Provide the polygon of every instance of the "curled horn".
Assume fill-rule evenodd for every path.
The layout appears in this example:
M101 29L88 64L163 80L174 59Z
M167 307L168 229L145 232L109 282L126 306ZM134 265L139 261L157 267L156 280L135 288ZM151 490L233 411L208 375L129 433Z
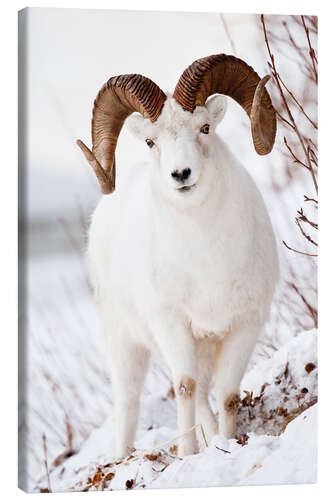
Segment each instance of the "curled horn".
M256 152L261 155L268 154L273 148L276 132L276 115L269 95L265 88L269 75L261 79L254 70L243 61L233 56L219 54L196 60L182 74L175 89L173 96L184 109L193 113L196 106L203 106L210 95L217 93L229 96L239 103L248 115L251 121L251 127L253 142Z
M108 194L113 192L115 188L115 151L119 135L125 119L132 113L136 111L149 118L152 122L156 121L163 107L166 96L154 82L141 75L133 74L131 75L122 75L110 78L103 86L96 97L94 104L92 122L92 151L79 139L77 143L97 176L103 194Z

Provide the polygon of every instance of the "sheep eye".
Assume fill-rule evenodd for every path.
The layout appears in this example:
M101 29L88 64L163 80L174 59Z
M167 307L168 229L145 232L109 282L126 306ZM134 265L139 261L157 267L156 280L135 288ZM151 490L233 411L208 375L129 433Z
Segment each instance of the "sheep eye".
M152 148L153 147L155 143L150 139L146 139L146 144L147 144L149 148Z
M210 127L209 124L205 124L200 128L200 132L204 134L208 134L209 132Z

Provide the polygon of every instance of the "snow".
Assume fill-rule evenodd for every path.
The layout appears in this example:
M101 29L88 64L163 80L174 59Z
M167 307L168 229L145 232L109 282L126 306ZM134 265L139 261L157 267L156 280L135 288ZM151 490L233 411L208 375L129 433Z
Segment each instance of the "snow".
M279 434L284 428L289 419L298 414L303 410L317 401L317 363L316 359L317 345L317 334L316 330L302 332L273 354L271 359L262 361L260 365L247 372L241 384L241 391L246 392L246 397L242 400L242 404L238 417L238 431L246 433L250 430L262 434ZM249 418L249 411L252 416Z
M52 491L75 491L103 489L127 489L128 481L133 482L131 489L154 488L197 487L265 484L311 483L316 481L317 419L316 399L298 400L299 415L295 408L296 398L292 397L293 403L284 405L289 412L284 415L290 423L282 428L274 418L275 428L264 429L266 419L257 415L257 432L248 432L245 439L229 439L216 435L207 449L200 433L196 433L202 448L201 453L181 459L177 458L173 446L177 445L176 416L175 401L160 393L143 398L138 432L134 450L131 456L117 462L112 455L112 421L109 417L100 428L93 431L79 452L51 471L50 479ZM271 359L262 361L243 378L242 389L259 395L263 383L267 384L265 390L266 398L261 409L261 414L282 406L286 393L282 384L275 383L278 378L289 378L297 389L306 387L315 395L317 382L316 329L299 334L273 355ZM45 487L46 475L40 479L39 489ZM238 428L238 434L242 435L243 419ZM285 376L287 362L291 371ZM112 480L105 480L111 472ZM253 420L247 420L248 428ZM238 416L243 416L241 407Z
M254 391L264 383L272 384L284 369L287 363L289 363L289 369L292 375L296 380L299 385L307 385L309 389L309 375L303 367L309 363L313 362L316 357L317 341L317 331L315 329L302 332L297 336L293 338L279 350L275 352L271 359L264 360L260 364L260 370L254 368L248 372L242 383L242 387L250 391ZM315 385L311 383L311 390L314 391Z
M164 488L175 487L200 487L272 484L311 483L316 481L316 424L317 420L316 407L312 407L306 411L289 424L285 433L279 437L249 435L248 443L244 446L239 445L235 440L229 440L226 447L225 440L217 435L207 450L199 455L189 457L182 461L176 461L165 470L151 486Z

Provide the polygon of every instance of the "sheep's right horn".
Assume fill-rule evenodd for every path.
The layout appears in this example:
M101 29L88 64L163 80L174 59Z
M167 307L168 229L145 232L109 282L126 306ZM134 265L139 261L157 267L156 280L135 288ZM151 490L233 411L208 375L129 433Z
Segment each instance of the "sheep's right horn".
M92 122L92 139L93 147L91 152L82 141L77 141L87 160L94 170L104 194L112 193L115 188L115 151L118 138L125 119L132 113L136 111L149 118L152 122L156 121L162 110L166 96L154 82L141 75L134 74L130 75L122 75L110 78L106 84L102 87L97 96L94 103Z
M229 96L239 103L246 112L250 118L253 142L256 152L261 155L269 153L273 148L276 132L276 115L269 95L264 86L270 77L260 78L254 70L243 61L233 56L222 54L217 54L194 61L182 74L175 89L173 96L185 111L193 112L196 106L204 106L208 96L218 93Z

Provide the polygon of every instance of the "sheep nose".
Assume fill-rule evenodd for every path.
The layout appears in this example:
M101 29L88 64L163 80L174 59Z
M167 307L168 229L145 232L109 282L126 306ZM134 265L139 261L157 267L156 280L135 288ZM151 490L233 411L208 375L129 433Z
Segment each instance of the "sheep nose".
M189 178L191 174L191 170L190 168L186 168L182 170L179 170L177 169L172 172L171 175L176 181L181 182L182 182Z

